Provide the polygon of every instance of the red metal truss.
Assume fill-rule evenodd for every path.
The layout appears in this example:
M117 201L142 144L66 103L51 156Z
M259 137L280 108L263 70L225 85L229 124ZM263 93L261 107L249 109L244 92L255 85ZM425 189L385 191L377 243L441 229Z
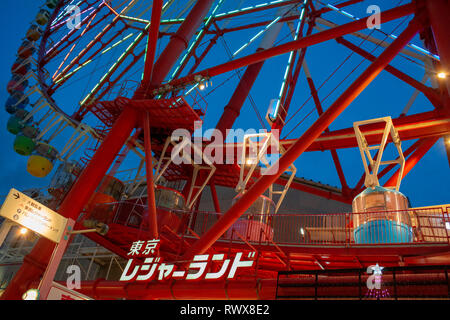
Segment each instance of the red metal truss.
M188 259L199 253L205 252L251 205L270 185L274 183L279 176L306 150L331 123L364 89L389 63L398 53L415 35L421 28L417 21L413 20L410 24L403 32L350 86L319 118L287 151L277 162L278 166L277 174L271 175L264 175L244 193L242 197L232 205L230 209L198 241L184 254L183 258Z
M147 185L148 215L140 229L114 222L110 224L110 231L106 237L94 234L88 237L126 259L126 245L140 237L161 239L162 254L174 261L187 261L197 254L202 254L211 250L219 253L257 250L262 254L257 266L239 280L226 283L183 283L177 282L150 284L109 282L105 281L84 282L81 292L100 298L125 297L135 299L164 298L246 298L273 299L278 284L272 279L277 271L284 269L321 269L327 260L336 268L361 267L379 262L394 266L410 261L419 264L427 263L433 254L437 260L448 261L448 231L441 242L432 244L384 246L348 246L349 236L345 241L331 246L320 245L312 246L270 242L254 244L244 241L231 244L223 236L257 199L273 184L286 185L285 172L304 152L330 150L342 185L342 192L328 190L297 180L289 187L341 202L350 203L355 192L361 188L364 176L353 190L349 190L336 149L358 147L353 127L330 132L329 126L384 69L423 93L434 106L435 110L397 118L392 121L402 141L418 139L405 153L408 157L403 175L407 174L440 137L450 133L449 94L442 87L450 88L448 80L437 90L427 87L389 64L418 33L431 25L437 50L441 59L439 64L448 75L450 66L450 48L447 40L448 18L444 13L450 7L447 0L416 1L381 12L381 22L385 23L409 15L416 14L403 32L377 57L354 45L341 37L367 28L368 17L312 34L313 18L330 10L317 10L309 2L310 26L304 37L193 73L223 32L216 24L216 35L196 61L187 76L163 83L207 15L214 0L198 0L155 62L163 1L155 0L153 4L151 23L103 77L84 102L78 116L88 110L111 129L92 158L65 197L58 211L64 217L77 220L116 157L135 129L143 129L142 135L133 137L144 141ZM278 168L275 175L261 175L255 172L246 192L225 212L221 212L215 186L235 187L237 183L240 169L238 165L219 164L210 184L216 218L215 222L200 235L181 227L175 231L157 224L162 212L156 207L153 180L152 157L160 158L165 139L176 129L184 128L192 134L196 120L200 122L203 111L193 109L183 97L161 98L156 95L178 90L195 82L197 76L206 79L244 67L248 67L216 127L226 136L226 130L231 128L265 61L273 57L302 50L296 57L297 65L292 64L289 73L292 81L281 96L285 106L282 117L284 123L305 54L306 48L333 39L372 62L327 109L323 110L312 78L307 79L319 117L299 138L280 140L286 151L277 162ZM116 16L57 76L63 80L50 87L50 95L70 78L70 70L83 64L82 60L98 42L101 46L84 61L92 59L115 39L117 34L102 43L102 38L122 17L104 1L81 23L87 27L78 37L70 38L75 32L70 32L41 58L41 66L66 49L84 34L112 14ZM54 247L51 241L41 238L28 255L0 299L20 299L24 291L37 281L45 270ZM144 55L143 78L132 99L119 97L112 101L101 101ZM192 172L192 165L170 165L165 174L166 180L187 180L185 191L189 189ZM361 127L369 144L377 144L383 131L381 123ZM298 1L284 1L245 11L249 13L299 2ZM136 54L134 50L145 35L148 35L147 50ZM95 23L90 20L104 5L111 10ZM225 155L232 148L236 159L240 145L231 143L222 146ZM211 24L245 13L234 12L212 20ZM336 5L339 8L361 2L361 0L349 0ZM122 63L129 56L133 57L131 62L116 75ZM225 30L230 32L255 26L259 23ZM390 186L399 173L395 172L384 185ZM441 208L445 222L450 210ZM388 166L380 174L384 175L395 166ZM58 69L62 68L67 59L67 55ZM283 128L283 124L277 123L275 127ZM259 271L262 279L256 280ZM351 227L345 225L346 233ZM189 58L196 55L191 51ZM181 66L179 74L186 64Z
M252 54L245 57L236 59L231 61L196 73L167 83L175 87L183 84L192 82L197 74L203 77L213 77L218 75L224 73L268 59L272 57L310 46L364 29L367 27L367 22L365 18L349 23L296 40ZM385 23L410 14L414 13L415 8L415 4L408 4L381 13L381 23Z
M155 57L157 40L158 40L159 29L163 2L162 0L156 0L153 2L152 11L151 24L150 26L148 40L146 56L145 60L144 73L142 83L145 87L151 79L153 70L153 65Z

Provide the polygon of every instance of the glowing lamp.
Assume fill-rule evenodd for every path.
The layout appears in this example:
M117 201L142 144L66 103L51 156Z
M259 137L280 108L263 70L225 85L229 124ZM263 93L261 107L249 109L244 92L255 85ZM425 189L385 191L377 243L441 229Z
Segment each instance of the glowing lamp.
M38 300L39 298L39 290L37 289L30 289L24 293L22 297L23 300Z

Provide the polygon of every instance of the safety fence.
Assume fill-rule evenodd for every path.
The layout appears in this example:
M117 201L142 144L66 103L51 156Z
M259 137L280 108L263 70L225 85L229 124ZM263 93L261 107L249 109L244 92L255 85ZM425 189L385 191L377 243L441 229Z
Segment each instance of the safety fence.
M407 243L415 244L434 243L450 243L450 224L449 207L434 207L411 209L403 211L352 213L320 214L287 214L279 213L271 215L262 215L254 214L241 216L220 239L224 240L228 239L263 244L274 243L283 244L324 245L343 245ZM217 213L205 212L197 212L192 214L189 226L195 233L201 236L217 222L222 215Z
M437 206L436 207L416 208L401 211L350 213L307 214L291 213L263 214L244 214L221 236L219 240L233 241L260 244L339 246L348 246L378 244L450 244L450 206ZM190 212L159 207L158 212L158 229L168 228L183 237L200 237L210 229L224 215L219 213L198 211ZM148 213L145 202L134 199L110 205L108 212L114 211L113 216L110 212L104 215L111 217L105 223L116 223L135 228L146 228Z

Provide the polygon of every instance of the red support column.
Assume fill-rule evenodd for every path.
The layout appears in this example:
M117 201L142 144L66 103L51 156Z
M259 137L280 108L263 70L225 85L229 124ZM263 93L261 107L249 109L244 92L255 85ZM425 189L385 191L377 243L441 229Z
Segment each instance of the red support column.
M160 85L171 69L180 55L188 46L189 41L202 22L213 2L213 0L198 0L193 8L170 41L154 65L153 71L150 83L151 83L151 87L154 86Z
M151 23L149 31L148 39L146 56L145 61L144 73L142 83L145 89L152 76L153 66L156 50L156 46L158 38L162 7L163 7L163 0L154 0L153 3L152 8Z
M149 113L145 111L144 122L144 133L145 155L146 171L147 185L147 189L148 223L149 231L150 231L152 239L157 239L158 235L157 214L154 190L153 173L152 157L151 144L151 137L149 120Z
M413 154L406 160L402 176L402 180L411 170L419 161L429 150L436 142L440 137L432 137L423 140L422 142L417 148ZM389 179L384 185L386 187L392 187L396 185L399 173L398 169Z
M81 212L88 202L118 153L129 137L136 124L137 116L137 111L131 108L126 108L122 113L90 162L76 181L59 208L58 212L65 217L76 220ZM19 300L29 284L34 281L38 281L46 268L55 245L54 243L42 237L37 243L29 254L24 258L24 262L11 281L0 299L5 300Z
M437 50L441 60L441 66L443 70L436 70L439 72L444 72L447 74L447 78L445 79L448 92L450 95L450 44L448 30L449 32L450 18L450 4L448 0L427 0L426 4L433 33Z
M224 111L216 126L216 129L220 130L225 140L227 136L227 130L232 128L235 121L239 115L242 107L249 94L252 87L265 61L262 61L248 66L246 70L227 105L225 106Z
M420 26L415 18L396 40L364 71L350 86L287 151L275 164L278 168L277 173L273 175L264 175L260 177L238 201L234 203L228 211L185 253L181 260L188 260L197 254L204 253L225 231L229 229L232 225L270 185L274 183L278 178L314 141L376 77L414 36L419 31Z
M213 201L215 210L217 213L221 213L220 204L220 202L219 202L215 186L215 184L211 182L210 184L210 188Z

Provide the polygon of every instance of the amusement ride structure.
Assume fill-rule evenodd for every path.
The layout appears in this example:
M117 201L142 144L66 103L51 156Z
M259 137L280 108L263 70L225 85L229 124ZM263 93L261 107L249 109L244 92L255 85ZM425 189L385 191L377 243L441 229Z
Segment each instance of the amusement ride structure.
M14 149L19 155L28 157L27 171L36 178L55 174L45 193L35 198L75 223L75 230L98 228L83 235L120 257L128 260L130 245L139 240L160 239L158 257L184 271L194 257L207 255L218 257L255 253L252 267L239 269L234 279L129 282L101 280L82 282L80 292L96 299L237 299L326 296L343 297L361 294L362 270L375 265L383 266L391 295L402 296L401 281L417 284L405 296L427 291L432 296L449 297L450 206L411 208L408 198L399 191L401 180L440 138L444 138L450 160L450 45L448 35L450 4L447 0L392 1L379 12L366 10L366 1L285 0L263 1L194 0L79 0L48 0L43 4L17 51L5 107L10 116L6 129L15 136ZM333 130L329 127L381 73L387 73L415 90L406 107L380 117L377 113L346 123L343 129ZM32 249L0 298L19 299L26 290L36 285L46 268L56 244L41 237ZM319 184L298 179L295 161L305 152L329 151L341 184L340 188L323 188ZM280 207L292 189L351 205L352 212L327 214L283 213ZM328 50L331 42L368 63L365 71L356 70L362 62L341 73L344 64L355 62L348 56L329 70L320 86L308 64L309 52ZM217 121L215 135L225 138L241 117L261 132L243 135L241 141L221 141L195 135L200 125ZM359 148L364 169L355 187L349 186L338 151L347 148ZM251 90L262 76L271 98L265 102L269 107L265 116L255 105ZM236 189L236 195L227 211L221 208L216 187ZM210 189L215 212L198 211L204 190ZM425 75L419 80L401 70L403 65L421 67ZM427 111L409 114L412 105L419 95L427 106ZM172 134L178 129L186 133L182 150ZM229 99L221 115L216 111L225 104L212 93L222 90L221 98ZM324 98L320 90L326 83L332 91ZM209 269L218 271L224 266L213 261ZM388 145L398 154L388 161ZM220 152L227 156L227 161L214 161ZM336 100L328 105L323 103L330 95ZM365 16L352 15L357 7ZM420 36L423 46L412 43ZM253 110L242 108L248 100ZM410 146L402 151L401 142ZM184 159L177 162L174 153Z

